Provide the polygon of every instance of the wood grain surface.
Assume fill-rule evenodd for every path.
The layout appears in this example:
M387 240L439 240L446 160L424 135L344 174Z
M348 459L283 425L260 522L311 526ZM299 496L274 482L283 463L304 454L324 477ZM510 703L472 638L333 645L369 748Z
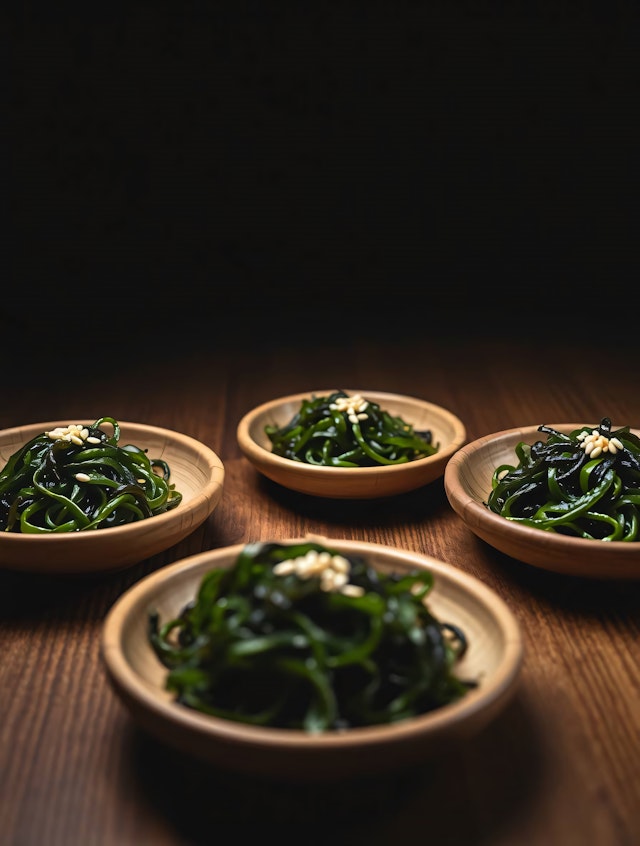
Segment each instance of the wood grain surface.
M448 504L441 481L389 500L335 501L295 494L260 476L241 453L235 439L237 422L249 409L267 400L325 384L352 384L421 397L451 410L466 424L468 440L503 429L555 421L596 420L608 415L615 425L640 426L640 393L634 375L611 363L601 349L525 340L502 343L496 335L449 338L415 334L392 342L348 340L298 347L293 342L265 344L258 354L242 347L172 349L171 355L101 369L94 379L42 380L34 390L11 389L0 410L0 428L49 419L74 419L80 414L106 415L178 430L209 445L224 461L226 476L221 504L204 524L176 547L114 575L60 579L0 571L0 841L7 846L174 846L230 842L377 844L430 843L455 846L635 846L640 840L640 583L589 581L532 568L491 549L468 530ZM526 647L520 691L501 717L478 736L406 772L314 787L230 775L165 749L138 730L108 684L98 649L103 618L116 599L143 576L183 557L208 549L259 539L295 537L310 533L384 543L433 555L483 580L507 602L521 625Z

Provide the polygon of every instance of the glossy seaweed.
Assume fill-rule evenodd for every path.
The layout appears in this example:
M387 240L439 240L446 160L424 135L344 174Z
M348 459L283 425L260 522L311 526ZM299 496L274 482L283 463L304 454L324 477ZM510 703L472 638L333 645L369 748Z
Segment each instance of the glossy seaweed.
M302 401L299 409L287 424L282 426L272 425L264 426L274 454L296 461L316 465L350 467L364 467L401 464L433 455L438 451L440 445L434 444L431 430L417 431L399 416L391 414L374 401L364 401L362 414L351 413L348 404L351 399L363 402L361 397L350 398L344 391L337 391L326 396L313 396Z
M349 558L351 594L322 589L319 575L302 576L297 572L278 573L278 564L302 560L310 554L335 553L318 543L306 542L299 544L258 543L246 545L232 567L212 570L203 577L196 596L175 618L162 623L154 610L149 616L149 640L159 659L168 670L166 688L175 694L177 703L211 715L254 725L318 732L398 722L459 700L476 683L458 679L453 671L468 645L461 629L438 620L429 610L425 600L434 583L430 571L417 570L403 575L378 572L361 557Z
M627 426L612 430L610 419L605 417L596 429L583 426L566 435L544 424L537 429L548 437L531 445L521 442L515 448L517 463L499 465L493 472L492 489L485 504L489 509L511 521L557 533L604 541L639 541L640 503L640 439Z
M170 481L170 468L166 461L148 458L145 450L131 444L119 446L120 426L113 417L101 417L88 427L72 427L71 432L59 430L60 434L44 432L32 439L12 455L0 474L0 529L6 532L44 534L80 531L118 526L141 520L173 509L181 502L182 495ZM113 429L111 436L100 427L109 423Z

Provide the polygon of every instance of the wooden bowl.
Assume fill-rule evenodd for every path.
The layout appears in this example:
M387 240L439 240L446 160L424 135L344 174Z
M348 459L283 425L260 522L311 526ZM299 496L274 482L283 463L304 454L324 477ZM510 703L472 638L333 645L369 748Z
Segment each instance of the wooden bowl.
M516 619L504 601L487 586L461 570L425 555L358 541L328 539L308 536L347 555L367 556L373 567L400 572L416 568L429 568L435 576L434 587L426 599L431 610L443 620L461 626L470 643L459 668L460 677L478 679L479 685L458 701L421 716L394 724L313 734L293 730L258 727L209 716L174 702L164 686L166 673L149 644L147 624L149 611L157 610L161 620L172 619L193 596L204 574L214 568L231 566L243 548L242 544L194 555L145 577L122 595L112 607L104 623L101 648L105 669L113 688L138 725L161 742L222 768L269 776L310 781L355 776L411 764L481 730L501 712L513 694L521 667L523 650L521 634ZM298 538L278 543L300 543Z
M397 394L356 389L344 391L350 395L358 394L371 401L378 403L382 410L400 417L417 431L431 430L433 443L440 446L434 455L399 465L348 468L313 465L275 455L265 431L265 425L284 426L299 411L302 401L313 396L328 396L337 389L325 389L285 396L260 405L244 415L237 426L237 441L243 453L259 472L280 485L305 494L327 498L366 499L386 497L404 493L426 485L441 477L448 460L466 440L466 430L460 419L446 409L421 399Z
M216 507L222 495L225 469L221 460L211 449L194 439L180 433L144 424L118 421L121 429L120 446L130 443L147 451L148 457L167 461L171 472L170 481L183 496L181 503L172 510L128 525L92 530L48 535L0 532L0 568L46 574L86 574L118 570L150 557L176 544L200 526ZM26 443L43 432L68 425L70 421L49 421L0 431L0 465L4 467L11 455ZM96 418L87 419L78 422L92 423Z
M482 437L466 445L455 454L447 466L444 477L445 492L452 507L471 531L488 544L509 556L536 567L563 574L604 579L632 579L640 577L640 542L609 542L573 537L515 523L489 510L485 503L491 490L491 480L495 468L505 463L517 466L516 445L522 441L531 444L539 440L545 441L547 435L539 432L537 426L510 429ZM586 424L573 424L548 424L562 433L568 433Z

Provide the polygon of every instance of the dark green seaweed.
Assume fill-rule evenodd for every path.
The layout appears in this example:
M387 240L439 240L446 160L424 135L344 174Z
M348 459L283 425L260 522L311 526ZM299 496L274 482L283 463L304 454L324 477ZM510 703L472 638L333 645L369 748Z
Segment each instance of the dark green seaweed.
M420 569L403 575L378 572L361 557L348 557L351 567L349 581L362 595L347 595L335 590L322 590L319 575L279 574L273 570L282 561L292 561L312 551L335 553L318 543L306 542L298 544L248 543L231 567L210 570L202 579L197 594L175 618L162 623L156 610L149 614L149 640L159 660L169 670L165 685L182 705L218 717L256 725L317 732L392 723L422 714L461 699L476 682L457 679L453 671L468 645L461 629L438 620L428 609L425 598L433 586L433 574Z
M540 440L531 445L521 441L515 448L517 463L499 465L493 472L492 489L485 504L490 510L514 522L552 532L593 540L630 542L639 540L640 506L640 439L626 426L612 431L610 419L605 417L596 429L585 426L565 434L543 424L537 430L546 434L546 441ZM582 447L584 436L592 436L618 440L611 449L609 445L595 457Z
M439 445L433 443L431 430L417 431L399 416L394 416L380 407L378 403L368 400L365 419L352 421L346 412L332 408L337 399L349 397L344 391L337 391L325 396L313 396L302 401L300 408L288 423L282 426L272 425L265 426L265 432L269 438L274 454L299 462L327 466L352 467L367 467L383 465L397 465L433 455L438 451Z
M78 443L62 439L52 439L46 431L32 439L11 456L0 474L0 529L5 532L39 534L81 531L119 526L144 519L173 509L182 501L182 495L170 481L170 468L163 459L149 459L145 451L132 444L119 446L120 426L113 417L102 417L87 427L90 439ZM111 436L100 427L108 423L114 428Z

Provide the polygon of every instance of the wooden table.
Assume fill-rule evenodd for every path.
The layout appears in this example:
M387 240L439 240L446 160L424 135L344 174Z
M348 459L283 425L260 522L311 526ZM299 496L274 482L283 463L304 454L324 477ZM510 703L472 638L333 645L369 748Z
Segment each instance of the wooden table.
M415 331L410 338L367 341L364 333L321 345L279 342L250 347L185 347L179 343L144 347L120 369L114 350L105 350L103 360L75 355L39 381L37 390L22 390L15 369L0 410L2 428L49 419L94 419L104 414L179 430L210 445L224 460L226 475L222 502L205 524L175 548L114 575L84 579L56 579L0 572L0 841L7 846L155 846L257 842L373 844L431 843L459 846L635 846L640 839L640 583L593 582L536 570L496 552L469 532L448 504L442 482L386 502L335 502L298 496L259 477L241 454L235 439L236 422L252 406L281 395L320 388L351 386L416 395L449 408L466 423L468 440L512 426L612 418L614 425L640 425L637 356L631 373L615 346L512 339L507 343L494 328L487 335L450 338ZM411 770L349 783L310 787L266 782L215 770L162 747L139 731L108 685L98 649L104 616L118 597L144 576L189 554L250 540L298 536L308 532L373 541L428 553L476 576L504 598L522 626L526 658L517 695L504 713L478 736Z

